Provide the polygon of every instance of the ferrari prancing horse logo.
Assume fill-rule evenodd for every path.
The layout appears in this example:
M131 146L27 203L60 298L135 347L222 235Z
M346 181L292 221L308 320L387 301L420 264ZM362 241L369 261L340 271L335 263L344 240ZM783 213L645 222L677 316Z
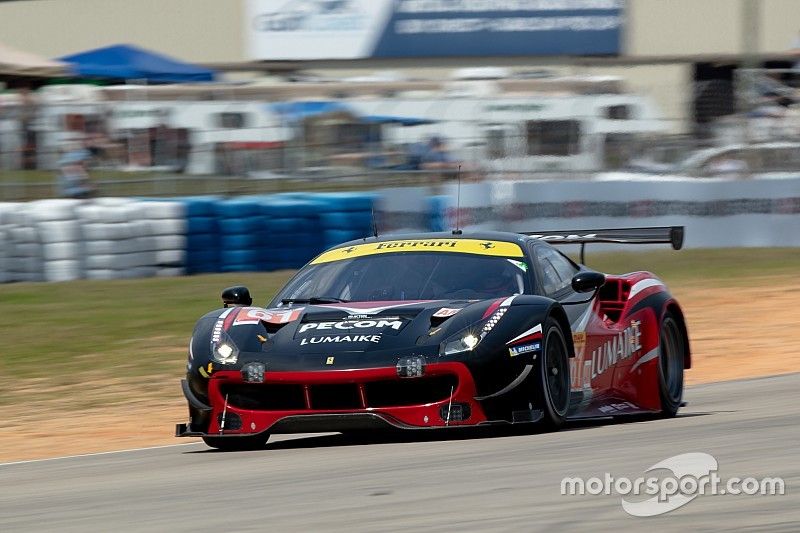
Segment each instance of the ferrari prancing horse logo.
M326 365L330 365L334 364L334 358L333 356L329 356L326 361Z

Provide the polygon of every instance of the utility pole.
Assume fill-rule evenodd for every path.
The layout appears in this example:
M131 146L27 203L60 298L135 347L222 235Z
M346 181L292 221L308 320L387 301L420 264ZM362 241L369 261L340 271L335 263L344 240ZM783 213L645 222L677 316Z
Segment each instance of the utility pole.
M760 0L741 0L741 53L742 59L736 77L736 84L735 88L737 92L738 110L741 116L745 143L749 143L752 139L747 114L753 110L755 101L758 96L756 84L757 71L760 66L758 58L761 22L760 9Z

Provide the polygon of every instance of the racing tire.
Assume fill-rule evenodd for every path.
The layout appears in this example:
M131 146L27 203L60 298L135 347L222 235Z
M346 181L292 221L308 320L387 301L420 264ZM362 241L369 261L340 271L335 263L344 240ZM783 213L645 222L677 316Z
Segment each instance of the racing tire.
M542 424L549 429L559 429L565 424L566 414L569 407L570 396L569 355L568 349L564 334L560 325L554 318L549 317L544 324L542 342L541 359L536 367L537 377L535 381L536 405L541 407L543 414Z
M267 442L270 436L269 434L257 434L259 435L222 437L206 436L201 438L207 446L223 451L245 451L262 449Z
M659 336L659 353L658 376L659 394L661 402L661 416L668 418L675 417L682 403L684 379L684 364L686 353L685 339L679 321L669 312L665 312L661 322Z

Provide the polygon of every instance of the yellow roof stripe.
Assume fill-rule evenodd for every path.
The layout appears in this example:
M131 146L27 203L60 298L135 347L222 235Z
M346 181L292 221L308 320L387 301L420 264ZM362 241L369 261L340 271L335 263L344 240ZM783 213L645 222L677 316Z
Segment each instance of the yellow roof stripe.
M503 241L468 239L441 239L427 239L397 240L368 243L330 250L322 254L313 260L310 264L317 264L371 255L401 252L440 252L465 253L479 255L509 257L523 257L523 251L517 244Z

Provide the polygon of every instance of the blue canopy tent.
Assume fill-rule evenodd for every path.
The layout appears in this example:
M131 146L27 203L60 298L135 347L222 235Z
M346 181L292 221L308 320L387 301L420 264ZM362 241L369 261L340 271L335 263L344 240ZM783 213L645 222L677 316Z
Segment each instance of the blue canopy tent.
M148 83L170 83L209 82L215 80L215 71L179 61L172 58L130 45L116 45L92 50L58 58L71 65L74 74L84 77L112 79L117 80L144 80Z

